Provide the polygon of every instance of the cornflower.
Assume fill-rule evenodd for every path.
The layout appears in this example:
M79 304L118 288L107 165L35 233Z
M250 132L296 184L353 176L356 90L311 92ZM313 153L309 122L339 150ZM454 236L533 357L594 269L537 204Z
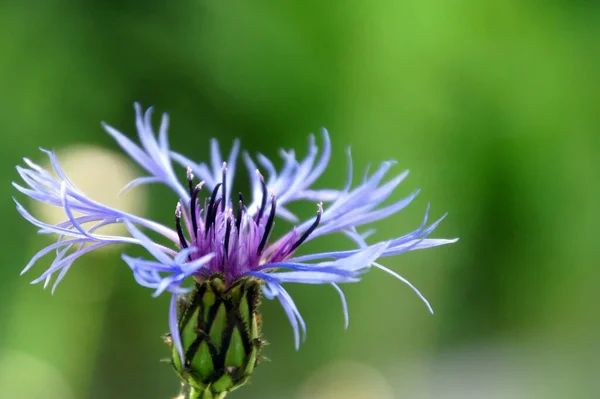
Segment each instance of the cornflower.
M279 301L291 324L297 349L306 334L306 325L292 298L282 285L287 283L328 284L340 294L346 327L348 323L347 302L339 284L356 282L373 266L406 283L433 312L426 298L406 279L379 263L379 259L415 250L453 243L457 239L433 239L428 237L445 216L428 225L428 205L422 224L413 232L371 245L365 241L375 230L359 232L358 228L387 218L404 209L418 195L418 190L398 201L383 205L407 175L407 170L384 180L394 161L384 162L371 174L367 171L359 184L353 187L353 167L349 149L347 179L342 189L317 189L312 187L328 166L331 150L330 139L326 129L322 130L322 151L318 149L313 134L309 138L308 155L299 161L293 151L279 150L284 165L279 169L262 153L253 158L246 152L241 153L250 178L251 196L249 201L241 194L231 195L240 148L239 140L235 140L227 160L223 160L217 139L211 140L211 164L197 163L170 149L168 138L168 116L164 113L157 136L151 124L152 108L143 113L140 104L135 104L138 145L109 125L102 124L124 151L149 174L129 182L124 191L143 184L162 183L174 191L174 222L172 227L98 203L79 190L67 177L53 151L41 150L49 158L53 173L25 158L26 167L16 167L25 185L13 183L15 188L33 200L63 208L67 221L53 225L39 220L15 199L18 212L44 234L57 235L59 239L34 255L21 273L28 272L44 255L55 254L52 263L33 283L52 284L52 293L77 259L94 250L113 244L130 244L144 247L150 258L136 258L123 254L122 258L131 269L138 284L154 290L154 297L168 291L171 296L168 319L170 333L165 338L172 348L172 364L179 375L188 398L222 398L245 383L258 363L262 346L258 308L261 296ZM356 248L298 255L297 251L304 243L332 233L343 233L356 244ZM311 201L317 204L316 216L302 222L287 206L298 201ZM277 218L295 224L292 229L275 240L271 235ZM128 235L101 235L97 230L113 224L124 224ZM180 182L174 163L186 169L187 185ZM161 242L151 239L142 229L164 237ZM259 169L266 171L266 179Z

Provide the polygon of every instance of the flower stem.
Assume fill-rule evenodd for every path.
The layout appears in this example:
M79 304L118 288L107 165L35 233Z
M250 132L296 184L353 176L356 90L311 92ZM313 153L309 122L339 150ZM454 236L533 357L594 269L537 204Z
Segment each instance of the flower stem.
M226 396L227 392L223 392L218 394L214 394L209 391L211 390L206 389L201 391L193 388L191 388L188 395L185 399L224 399Z
M212 393L210 389L197 389L186 384L182 383L180 394L174 399L223 399L227 396L227 392L216 393Z

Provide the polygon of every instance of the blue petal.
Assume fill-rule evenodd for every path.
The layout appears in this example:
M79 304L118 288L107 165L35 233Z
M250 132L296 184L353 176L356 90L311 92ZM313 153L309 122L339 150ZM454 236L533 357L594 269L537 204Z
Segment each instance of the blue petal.
M172 166L167 134L168 126L168 116L163 113L158 141L155 136L151 122L152 108L149 108L143 116L140 104L136 103L134 105L136 113L136 126L142 147L139 146L112 127L103 122L102 127L113 137L122 148L126 152L148 172L153 176L176 192L179 197L185 201L189 201L189 193L179 181L175 175Z
M324 128L322 132L323 142L323 149L317 162L317 157L319 150L315 143L314 135L309 136L309 150L307 156L301 161L297 162L294 150L288 151L280 150L280 154L285 163L278 174L271 160L260 154L256 157L268 173L268 179L266 179L268 190L277 193L278 207L290 202L309 198L312 199L317 198L327 200L331 200L336 197L336 190L327 190L323 192L311 190L310 186L320 177L329 162L331 150L330 138L327 132ZM262 198L259 180L253 177L257 166L248 154L244 153L244 160L249 171L253 190L253 202L247 207L252 216L259 207ZM288 220L294 220L290 212L277 215Z
M160 262L164 264L168 264L171 263L171 259L167 255L157 248L156 244L147 236L131 223L125 220L125 225L133 237L137 239L146 250Z
M330 284L333 286L338 293L340 297L342 303L342 307L344 315L344 325L345 329L348 329L349 325L349 317L348 306L345 295L341 288L335 283Z
M403 282L411 288L427 306L431 314L435 313L429 302L421 293L415 286L406 279L397 273L375 262L373 265L377 268L384 271L389 274L393 276L399 280Z
M171 336L174 345L179 355L179 358L181 362L181 366L183 369L184 355L183 348L179 331L177 317L177 294L172 294L169 309L169 319L168 319Z
M294 336L294 340L296 349L299 349L300 344L301 332L304 340L306 336L306 326L304 321L293 300L282 286L272 280L267 282L267 286L263 286L263 291L268 299L272 299L277 298L280 302L292 326Z
M357 282L361 280L355 276L350 277L341 275L334 273L327 273L316 269L311 271L279 272L270 274L258 272L248 272L247 274L260 278L264 280L275 281L279 283L292 283L315 284L346 283Z
M210 140L211 154L211 162L213 174L213 178L216 182L221 180L221 174L220 172L222 167L222 163L223 163L220 150L218 141L214 138Z
M160 179L154 176L147 176L143 177L140 177L135 179L130 182L121 190L119 194L122 194L138 186L146 184L160 183Z

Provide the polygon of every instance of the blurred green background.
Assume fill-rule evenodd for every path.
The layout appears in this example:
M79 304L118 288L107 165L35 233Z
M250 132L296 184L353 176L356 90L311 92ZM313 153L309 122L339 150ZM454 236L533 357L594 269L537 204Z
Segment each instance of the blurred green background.
M350 329L345 331L338 297L330 287L289 286L309 327L307 343L296 353L290 327L278 303L264 303L265 355L271 360L260 365L250 385L230 396L234 398L600 398L599 362L598 279L600 201L599 124L600 9L597 2L537 1L304 1L21 1L4 0L0 5L0 110L2 198L1 203L3 264L0 274L0 398L94 399L115 398L167 399L176 396L179 382L167 364L158 362L169 354L160 337L167 329L167 295L153 300L150 291L138 286L116 250L97 253L78 261L54 295L28 283L44 269L44 262L22 278L18 274L33 254L49 242L18 216L10 197L17 193L8 183L19 178L14 168L24 155L43 163L38 147L52 148L76 160L69 170L94 194L116 196L123 178L142 173L131 162L116 158L118 147L100 127L101 119L134 137L133 101L171 114L171 147L196 160L207 160L209 137L217 137L225 150L236 136L251 153L259 151L276 158L278 147L296 148L299 155L305 154L308 133L326 125L332 135L334 154L320 187L343 187L346 168L345 147L351 144L358 177L369 163L394 158L412 173L394 196L395 200L419 187L424 190L408 209L379 225L376 239L402 235L418 226L428 201L432 202L432 218L450 212L434 236L462 238L457 244L387 259L385 263L421 288L436 310L434 317L406 286L381 272L371 271L360 284L344 286L350 306ZM169 224L176 199L167 189L154 187L129 193L130 207ZM322 239L306 250L349 246L345 237ZM245 190L245 171L238 172L238 188ZM111 162L96 156L108 150Z

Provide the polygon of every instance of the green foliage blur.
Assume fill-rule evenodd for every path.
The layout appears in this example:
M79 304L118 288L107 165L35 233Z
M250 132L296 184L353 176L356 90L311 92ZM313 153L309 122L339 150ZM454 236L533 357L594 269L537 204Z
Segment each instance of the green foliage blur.
M171 114L171 147L196 160L207 160L209 137L217 137L225 150L237 136L248 151L276 158L280 146L305 154L308 133L326 125L332 135L334 154L320 186L343 187L346 170L345 148L351 144L357 179L368 164L396 158L396 171L412 170L394 199L421 187L422 193L408 209L379 225L375 239L401 235L417 227L430 200L432 219L450 213L434 236L462 238L457 244L386 259L385 265L402 274L422 290L437 311L434 317L406 285L374 269L361 283L344 286L349 303L351 328L344 332L340 300L330 287L289 286L308 325L308 340L296 353L290 326L278 304L266 301L262 306L267 360L260 365L250 385L232 394L231 398L600 398L598 310L600 191L600 98L600 8L596 2L390 0L374 1L120 1L5 1L0 2L0 157L3 266L0 273L0 398L66 399L165 399L177 396L177 376L160 359L170 355L160 336L167 331L167 296L151 298L151 291L138 286L116 250L84 257L75 264L54 295L29 282L41 273L48 259L21 278L18 274L34 253L49 242L18 216L11 198L18 193L9 184L19 178L14 168L24 156L43 163L38 147L64 149L81 144L117 151L118 147L99 125L104 120L134 138L133 101ZM152 187L146 193L150 216L169 224L177 199L166 190ZM350 246L344 236L319 240L305 250ZM314 214L310 203L303 214Z

